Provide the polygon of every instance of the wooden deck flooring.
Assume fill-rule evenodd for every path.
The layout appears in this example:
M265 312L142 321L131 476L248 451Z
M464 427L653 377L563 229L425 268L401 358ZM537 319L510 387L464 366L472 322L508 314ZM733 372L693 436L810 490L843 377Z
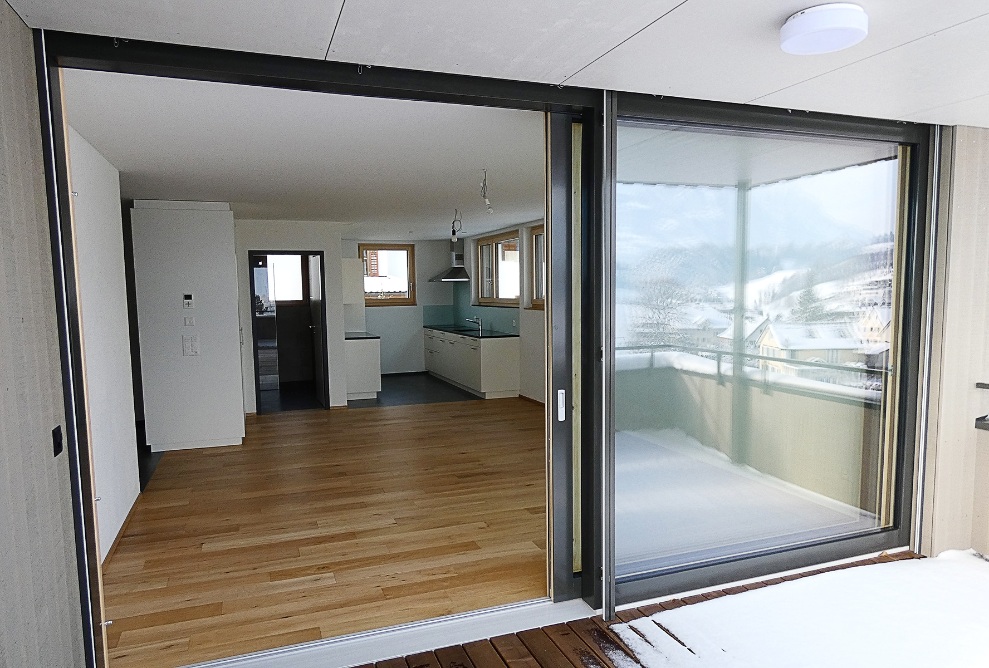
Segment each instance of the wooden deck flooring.
M177 666L546 596L546 499L543 407L518 398L441 404L284 413L250 418L244 445L166 453L139 502L103 572L112 668Z
M359 668L626 668L637 664L634 653L609 629L611 625L598 618L590 618L488 639L364 665ZM740 593L830 571L920 557L912 552L899 552L837 566L769 579L754 583L620 611L616 624L716 598Z

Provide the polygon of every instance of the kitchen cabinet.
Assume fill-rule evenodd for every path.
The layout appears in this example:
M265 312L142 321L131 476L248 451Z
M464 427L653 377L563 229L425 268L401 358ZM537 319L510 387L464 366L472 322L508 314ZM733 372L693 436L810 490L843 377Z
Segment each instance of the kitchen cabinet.
M346 372L347 382L347 396L348 400L376 398L381 388L380 347L380 338L361 333L347 333L345 341Z
M426 328L424 332L424 348L426 369L430 373L484 398L500 398L519 396L519 338L515 336L475 337Z
M364 304L364 268L363 261L359 258L342 258L342 264L343 304Z

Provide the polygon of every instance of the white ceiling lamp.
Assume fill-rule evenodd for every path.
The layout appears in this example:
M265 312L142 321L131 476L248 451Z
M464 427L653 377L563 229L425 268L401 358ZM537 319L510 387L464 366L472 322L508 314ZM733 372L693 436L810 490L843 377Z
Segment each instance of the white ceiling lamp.
M784 52L796 55L814 55L835 52L851 47L865 39L868 34L868 16L864 9L858 5L850 3L831 3L808 8L794 14L787 19L780 31L780 46Z

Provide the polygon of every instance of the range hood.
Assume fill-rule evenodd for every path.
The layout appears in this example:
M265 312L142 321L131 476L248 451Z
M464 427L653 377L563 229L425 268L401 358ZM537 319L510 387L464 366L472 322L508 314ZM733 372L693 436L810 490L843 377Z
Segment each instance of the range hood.
M429 279L430 282L468 282L470 279L469 275L464 266L464 242L462 239L455 242L451 242L451 267L444 271Z

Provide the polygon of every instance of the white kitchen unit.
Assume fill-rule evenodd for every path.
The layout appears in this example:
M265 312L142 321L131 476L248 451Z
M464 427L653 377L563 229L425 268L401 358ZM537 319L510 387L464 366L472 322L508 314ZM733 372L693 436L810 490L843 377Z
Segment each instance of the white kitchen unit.
M343 303L364 305L365 301L364 284L364 268L363 261L359 258L342 258L342 281Z
M517 397L519 393L519 336L493 336L475 337L435 329L425 328L424 333L425 366L428 372L483 398L496 398Z
M379 337L370 335L365 332L347 332L345 336L345 349L347 380L347 400L376 399L381 387L380 342Z

